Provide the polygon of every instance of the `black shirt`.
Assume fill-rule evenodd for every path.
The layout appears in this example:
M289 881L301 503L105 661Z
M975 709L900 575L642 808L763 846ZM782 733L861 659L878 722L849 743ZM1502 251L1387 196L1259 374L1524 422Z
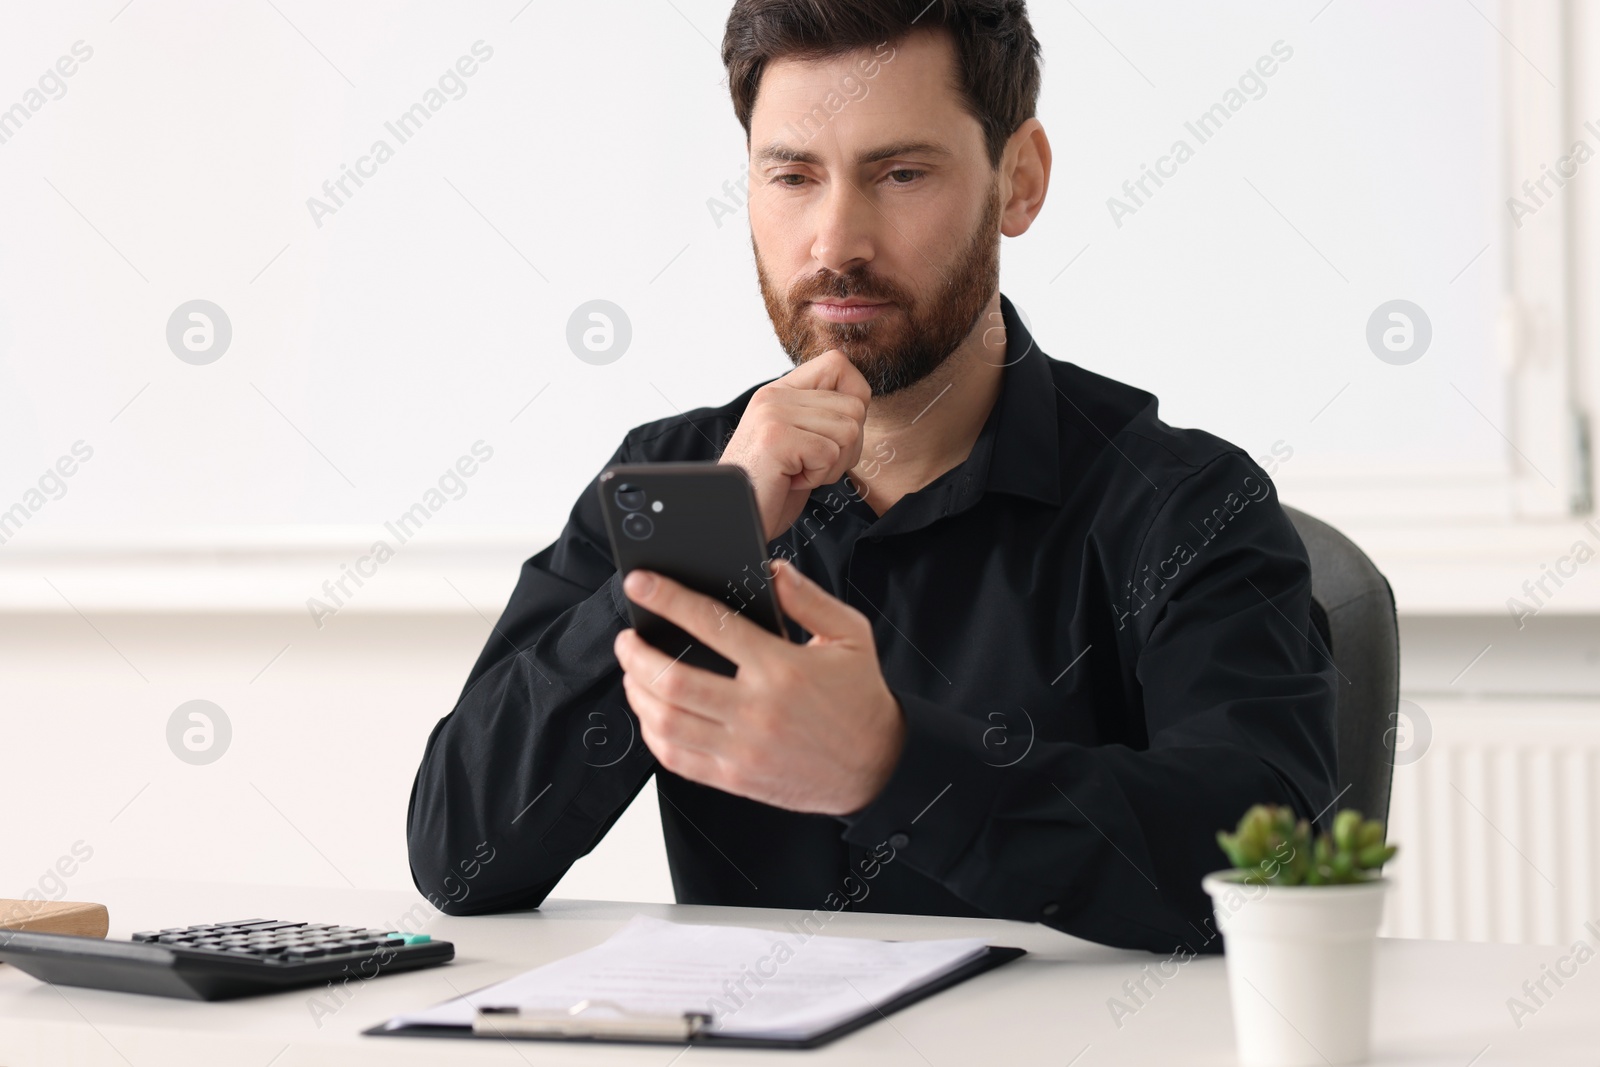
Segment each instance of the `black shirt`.
M416 885L446 912L464 914L538 906L574 861L589 852L654 773L675 892L680 903L981 916L1034 921L1114 946L1217 951L1200 877L1227 864L1214 839L1256 802L1285 803L1314 818L1334 800L1334 667L1312 621L1308 556L1265 474L1244 452L1213 435L1163 424L1152 395L1045 356L1004 299L1008 347L1000 394L966 460L877 516L845 480L813 492L808 512L769 547L872 620L884 676L905 713L906 744L885 790L863 810L845 818L785 811L698 785L658 768L627 705L611 643L628 618L593 490L582 493L559 540L526 562L517 586L456 707L429 736L407 814L410 863ZM629 432L609 462L715 460L731 435L755 386L729 403L642 425Z

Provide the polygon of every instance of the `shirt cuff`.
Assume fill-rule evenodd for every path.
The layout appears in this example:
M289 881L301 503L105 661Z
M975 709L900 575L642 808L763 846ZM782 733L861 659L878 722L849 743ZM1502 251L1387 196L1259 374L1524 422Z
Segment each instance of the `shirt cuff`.
M628 626L632 625L630 618L627 599L623 589L623 575L619 570L612 574L607 583L613 607L618 617Z
M869 849L887 844L909 867L940 881L962 857L989 820L1004 772L983 760L983 723L943 708L922 697L895 691L905 719L906 734L901 754L886 786L873 801L856 813L843 817L845 842Z

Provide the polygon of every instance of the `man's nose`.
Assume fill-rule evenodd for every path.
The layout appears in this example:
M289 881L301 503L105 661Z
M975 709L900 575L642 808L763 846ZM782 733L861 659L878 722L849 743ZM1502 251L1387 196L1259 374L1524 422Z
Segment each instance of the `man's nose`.
M842 274L873 259L875 219L874 208L865 196L847 182L835 182L815 208L813 241L811 252L814 261L822 267Z

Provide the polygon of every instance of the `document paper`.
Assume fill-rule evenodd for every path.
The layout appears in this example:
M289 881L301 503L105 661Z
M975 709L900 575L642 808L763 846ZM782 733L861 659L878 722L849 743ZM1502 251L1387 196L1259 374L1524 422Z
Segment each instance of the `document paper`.
M629 1013L677 1015L692 1011L712 1016L710 1031L729 1036L799 1040L823 1033L961 966L986 950L982 938L895 942L815 935L800 927L774 931L740 927L676 924L644 916L637 916L598 946L432 1008L394 1018L385 1025L390 1029L411 1025L471 1027L478 1006L516 1006L524 1012L564 1012L582 1000L608 1000Z

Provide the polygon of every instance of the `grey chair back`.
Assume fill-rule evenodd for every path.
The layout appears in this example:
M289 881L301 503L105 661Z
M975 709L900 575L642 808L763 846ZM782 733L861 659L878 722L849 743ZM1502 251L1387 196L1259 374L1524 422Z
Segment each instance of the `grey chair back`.
M1337 666L1337 790L1344 790L1336 809L1356 808L1366 817L1387 823L1394 758L1399 686L1399 635L1394 599L1389 583L1363 551L1331 525L1289 507L1285 509L1307 549L1311 565L1313 598L1325 619L1316 619Z

